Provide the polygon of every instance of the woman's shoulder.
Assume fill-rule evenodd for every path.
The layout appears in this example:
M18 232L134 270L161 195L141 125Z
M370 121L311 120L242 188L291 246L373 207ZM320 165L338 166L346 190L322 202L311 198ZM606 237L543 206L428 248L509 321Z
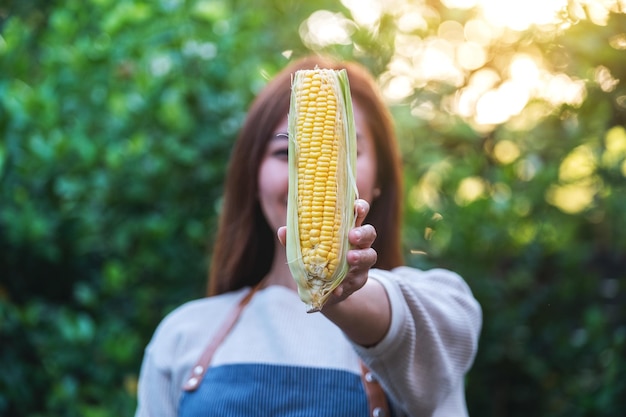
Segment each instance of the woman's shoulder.
M189 301L177 307L165 316L158 325L152 339L151 344L180 344L184 339L196 337L200 334L204 334L211 333L213 328L217 327L240 299L249 290L246 288L235 291L219 295Z

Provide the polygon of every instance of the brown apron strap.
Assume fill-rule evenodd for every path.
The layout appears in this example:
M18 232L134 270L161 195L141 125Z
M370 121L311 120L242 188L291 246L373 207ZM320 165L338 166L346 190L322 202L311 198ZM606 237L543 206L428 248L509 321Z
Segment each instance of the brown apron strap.
M247 305L258 288L258 284L250 290L240 301L227 317L222 326L208 345L196 363L193 367L189 376L183 387L184 391L194 391L200 384L215 352L234 326L241 314L245 306Z
M199 386L207 370L215 352L234 326L239 318L243 310L259 287L259 284L250 290L240 301L227 317L223 324L193 367L189 376L183 387L184 391L195 391ZM380 385L368 368L361 361L361 377L368 400L369 410L369 416L374 417L391 417L385 393Z
M363 362L361 360L361 376L368 400L369 412L369 417L390 417L391 415L385 392L375 377Z

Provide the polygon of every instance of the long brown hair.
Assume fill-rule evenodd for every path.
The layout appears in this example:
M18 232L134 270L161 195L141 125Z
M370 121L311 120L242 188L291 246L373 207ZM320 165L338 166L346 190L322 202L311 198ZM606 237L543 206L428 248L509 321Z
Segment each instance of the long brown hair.
M277 74L258 95L251 106L233 149L226 177L224 199L209 274L209 295L215 295L257 284L270 269L274 253L275 231L270 229L263 215L258 198L258 171L267 145L275 128L288 115L292 75L297 70L314 68L347 69L352 96L365 114L375 142L377 165L377 183L380 193L371 205L366 221L375 227L378 236L372 247L378 252L377 268L390 269L401 265L403 261L400 232L402 212L402 175L401 162L392 118L370 73L362 65L352 62L338 62L326 57L308 56L292 63Z

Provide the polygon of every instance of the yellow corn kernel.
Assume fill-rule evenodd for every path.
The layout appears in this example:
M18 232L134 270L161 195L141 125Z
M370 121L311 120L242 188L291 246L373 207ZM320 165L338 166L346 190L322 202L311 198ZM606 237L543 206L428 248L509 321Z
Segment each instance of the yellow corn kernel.
M297 284L300 297L307 305L308 311L320 311L331 292L341 283L347 272L346 252L349 248L348 232L354 225L354 201L357 195L355 176L356 150L356 137L350 92L346 70L315 69L298 71L294 74L289 117L289 183L287 253L290 270Z

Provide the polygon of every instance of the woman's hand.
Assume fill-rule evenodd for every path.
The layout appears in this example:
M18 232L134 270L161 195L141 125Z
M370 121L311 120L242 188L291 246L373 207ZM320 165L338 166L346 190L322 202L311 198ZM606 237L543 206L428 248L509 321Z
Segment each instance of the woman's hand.
M333 292L325 304L324 308L340 302L344 300L356 291L363 287L367 281L370 268L374 265L377 259L377 252L371 247L376 237L376 231L373 226L368 224L363 225L363 222L369 211L369 204L364 200L360 199L355 201L355 210L356 216L355 227L349 233L348 237L351 248L346 255L349 267L349 271L343 281Z
M358 199L355 203L356 220L355 226L349 233L349 241L352 247L346 255L349 266L349 270L345 278L328 299L321 312L343 330L354 342L366 346L371 346L379 342L387 332L391 321L391 310L386 292L383 286L375 280L368 280L369 269L375 264L377 257L376 251L371 247L376 237L376 232L373 226L368 224L362 224L369 210L369 204L364 200ZM286 242L286 226L278 229L278 238L284 246Z
M348 237L351 248L346 255L349 268L347 275L342 282L333 292L326 303L325 307L343 301L353 293L363 287L367 281L369 269L374 265L377 259L377 252L371 247L376 237L376 232L373 226L368 224L363 225L363 222L369 211L370 206L368 202L358 198L355 202L355 212L356 216L354 228L350 230ZM279 229L277 234L281 244L286 245L286 227L284 226Z

